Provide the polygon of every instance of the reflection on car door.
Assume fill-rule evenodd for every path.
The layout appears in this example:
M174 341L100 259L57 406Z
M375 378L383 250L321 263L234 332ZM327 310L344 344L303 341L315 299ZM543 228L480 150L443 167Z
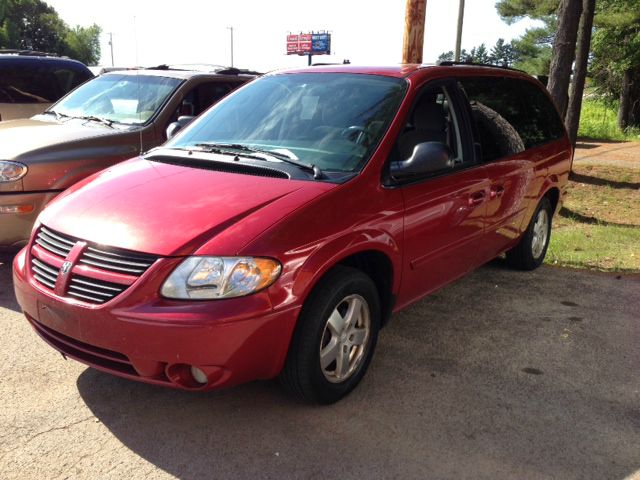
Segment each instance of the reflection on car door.
M404 251L402 286L398 301L400 307L430 292L460 276L479 264L474 243L481 242L489 183L485 167L475 164L472 148L464 135L470 135L468 126L457 113L460 109L460 99L454 85L445 84L438 87L431 86L420 93L410 114L405 131L398 139L398 152L411 152L415 142L434 141L445 141L453 152L456 164L454 168L437 176L401 187L405 206ZM405 144L406 139L412 140L409 144Z
M562 135L562 125L558 126L555 113L548 110L548 102L539 88L523 80L507 78L485 78L461 79L460 83L469 101L479 148L490 182L489 197L487 201L486 234L479 250L486 262L495 257L515 243L529 223L526 214L532 207L531 202L537 202L537 196L546 173L545 162L546 158L543 150L536 147L553 139L552 130L559 139Z

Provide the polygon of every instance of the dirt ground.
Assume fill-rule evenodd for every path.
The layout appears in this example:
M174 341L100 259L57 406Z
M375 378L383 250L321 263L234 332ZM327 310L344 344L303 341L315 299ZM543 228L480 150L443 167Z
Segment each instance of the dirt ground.
M371 368L361 385L342 402L325 408L298 404L282 393L275 382L257 382L224 391L201 394L180 392L112 377L63 358L36 336L21 314L14 298L10 270L11 254L0 254L0 480L88 479L298 479L355 478L378 479L587 479L640 480L640 319L640 277L567 270L545 266L531 273L514 272L497 260L395 316L381 335ZM640 143L593 144L583 141L576 152L576 164L640 165Z
M19 311L12 292L8 256L0 256L0 474L1 480L88 479L327 479L535 479L589 479L638 480L640 476L640 389L638 379L640 327L637 311L640 300L640 278L566 270L546 266L529 273L511 271L498 260L397 315L383 331L370 370L361 385L343 401L329 407L312 407L294 402L273 382L258 382L219 392L195 394L141 384L102 374L77 362L67 361L37 337Z
M606 142L599 140L581 139L577 142L574 159L574 163L581 165L609 165L629 168L640 169L640 142Z

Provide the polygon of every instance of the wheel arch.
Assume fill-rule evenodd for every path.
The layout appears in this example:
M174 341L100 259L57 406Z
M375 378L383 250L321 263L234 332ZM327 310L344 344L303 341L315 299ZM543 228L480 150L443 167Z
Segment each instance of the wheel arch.
M301 298L303 304L314 289L329 272L337 266L346 266L360 270L371 278L377 289L381 305L382 325L387 324L394 306L395 296L399 288L401 267L401 255L398 246L391 236L380 232L374 237L371 232L358 232L327 245L310 256L302 267L293 287L294 293ZM372 237L377 240L372 242Z

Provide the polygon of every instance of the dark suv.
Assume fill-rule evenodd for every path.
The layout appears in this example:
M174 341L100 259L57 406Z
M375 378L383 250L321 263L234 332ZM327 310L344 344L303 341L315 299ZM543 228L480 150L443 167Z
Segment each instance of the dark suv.
M94 77L90 70L80 62L66 58L61 58L38 52L11 50L0 50L0 121L30 117L43 112L53 103L84 82Z

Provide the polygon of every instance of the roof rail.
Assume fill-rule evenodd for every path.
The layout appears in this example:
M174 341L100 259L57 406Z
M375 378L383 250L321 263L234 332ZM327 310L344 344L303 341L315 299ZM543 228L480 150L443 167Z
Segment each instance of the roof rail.
M62 57L56 54L48 52L31 50L23 49L0 49L0 54L11 54L25 56L44 56L48 57L69 58L67 57Z
M472 66L487 67L496 68L526 73L525 71L518 69L510 67L504 64L502 65L495 64L479 63L464 61L437 61L436 64L438 66Z
M160 70L183 71L192 71L204 73L213 73L227 75L257 75L255 76L263 75L263 73L246 69L241 69L233 67L226 67L218 65L200 64L190 64L174 65L162 64L160 65L144 68L148 70Z
M263 73L246 69L241 69L233 67L229 67L231 68L220 69L222 70L218 70L214 73L229 75L241 75L239 74L248 75L254 75L258 76L263 75Z

